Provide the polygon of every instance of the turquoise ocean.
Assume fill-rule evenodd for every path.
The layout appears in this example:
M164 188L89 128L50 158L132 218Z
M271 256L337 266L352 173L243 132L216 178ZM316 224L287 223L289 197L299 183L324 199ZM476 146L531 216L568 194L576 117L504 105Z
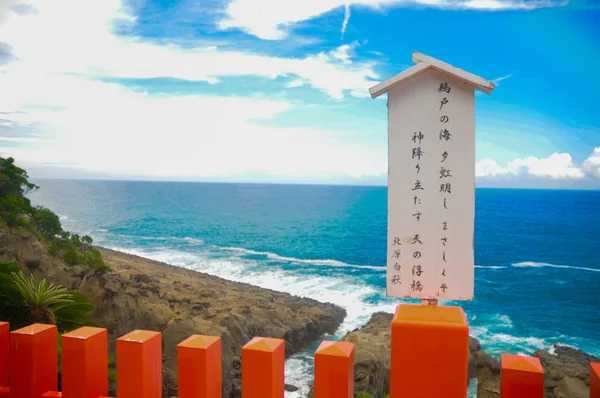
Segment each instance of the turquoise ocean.
M348 315L333 339L365 324L373 313L379 311L393 312L400 299L385 298L385 274L387 223L387 188L379 187L213 183L34 180L41 188L30 196L33 204L46 206L58 214L65 229L92 236L96 244L225 278L336 304L346 308ZM530 354L537 349L551 350L554 344L570 345L600 357L600 301L596 295L600 290L600 191L481 189L476 189L475 245L475 299L469 302L447 302L462 306L466 311L472 335L480 340L484 350L497 357L500 353ZM312 357L316 344L286 361L286 382L303 388L297 393L287 393L289 397L301 397L312 375Z

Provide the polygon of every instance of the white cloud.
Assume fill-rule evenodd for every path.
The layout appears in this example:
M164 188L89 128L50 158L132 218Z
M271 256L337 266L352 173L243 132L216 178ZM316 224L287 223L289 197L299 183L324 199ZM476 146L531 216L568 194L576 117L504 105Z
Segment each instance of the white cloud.
M511 78L514 74L509 74L502 76L493 80L494 84L495 83L497 87L501 81Z
M351 58L353 54L354 49L358 46L358 42L354 42L350 44L345 44L340 46L334 50L330 51L330 55L335 59L345 64L351 64L352 62Z
M47 73L75 73L93 77L146 78L168 77L194 81L205 81L215 85L224 76L257 76L272 79L280 77L296 77L333 98L340 99L346 95L364 91L368 96L368 90L378 77L373 70L373 64L352 62L349 57L338 58L345 50L337 50L310 55L300 58L286 58L254 54L250 52L222 49L215 46L206 47L182 48L172 44L161 45L116 35L114 31L115 25L135 23L136 18L127 13L120 0L85 1L77 0L30 0L37 13L21 15L4 6L0 6L2 15L8 15L6 22L0 25L0 36L4 42L11 46L13 55L21 61L3 66L4 71L12 72L16 69L29 72L42 70ZM31 34L31 32L43 32L43 34Z
M528 157L515 159L507 164L506 167L501 166L491 159L484 159L476 163L476 177L480 179L501 181L506 180L528 179L563 180L580 180L585 178L591 174L584 172L586 168L586 163L597 161L596 172L600 163L600 148L596 148L594 152L584 163L582 167L578 167L573 163L571 155L567 153L554 153L547 158ZM595 177L600 177L598 173Z
M506 175L509 171L505 168L504 168L497 164L497 162L491 159L484 159L476 163L476 177L493 177Z
M133 175L156 178L231 178L257 175L318 180L337 177L357 178L367 175L378 175L385 171L385 146L359 144L345 132L264 126L260 122L272 119L293 108L289 102L250 98L234 98L194 95L153 98L116 84L91 81L79 76L36 76L25 74L16 80L0 76L0 91L16 93L10 109L19 111L35 105L37 109L21 113L4 113L2 118L44 126L44 139L0 139L0 155L13 157L27 165L62 164L85 171ZM19 148L8 145L15 142L20 142Z
M299 87L303 86L303 84L302 80L298 79L291 81L288 83L286 85L287 88L292 88Z
M342 39L344 35L348 24L350 19L351 13L350 5L347 3L345 4L345 8L344 19L342 25L341 33Z
M582 166L583 170L589 175L600 179L600 147L596 147L594 151L584 162Z
M276 118L294 107L290 102L269 99L191 95L151 95L97 79L116 77L171 77L217 84L222 77L249 75L271 78L285 77L290 87L311 86L336 99L349 95L368 97L369 78L377 78L370 67L352 62L351 55L356 43L299 59L257 55L242 51L222 50L217 47L182 49L173 45L158 45L135 38L125 38L114 34L114 25L136 23L119 0L84 1L78 0L31 0L33 12L16 12L2 3L0 10L5 19L0 26L0 36L17 60L0 66L0 126L10 137L0 137L0 153L31 166L57 164L84 171L168 178L215 178L275 174L280 177L319 180L337 177L354 178L385 173L385 146L365 144L359 134L332 131L301 128L265 126L264 122ZM21 136L25 130L27 137L14 137L17 127Z
M239 28L259 38L271 40L284 39L288 34L289 28L293 25L345 6L345 13L342 25L342 35L345 31L350 15L350 6L361 6L376 9L383 7L419 5L447 9L469 9L485 11L514 10L530 10L538 8L555 6L568 4L568 0L446 0L330 0L310 1L254 0L231 0L226 9L227 18L220 21L219 25L222 29Z

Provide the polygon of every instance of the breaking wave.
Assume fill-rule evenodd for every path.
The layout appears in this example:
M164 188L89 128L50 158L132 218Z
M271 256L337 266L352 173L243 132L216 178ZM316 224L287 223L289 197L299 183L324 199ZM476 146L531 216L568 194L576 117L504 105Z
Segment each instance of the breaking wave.
M540 268L544 267L555 268L566 269L581 270L593 272L600 272L600 269L597 269L585 267L581 267L565 265L558 265L540 262L522 262L518 263L512 264L513 267L529 267Z

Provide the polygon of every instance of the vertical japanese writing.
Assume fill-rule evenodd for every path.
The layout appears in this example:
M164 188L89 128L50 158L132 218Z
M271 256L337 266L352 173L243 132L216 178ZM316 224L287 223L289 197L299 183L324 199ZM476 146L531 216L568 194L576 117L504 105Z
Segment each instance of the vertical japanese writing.
M427 156L423 149L426 136L421 130L414 132L412 136L412 158L415 163L416 177L416 181L412 190L416 192L413 201L413 209L411 215L415 221L417 227L424 216L420 208L421 202L419 195L419 191L425 191L425 187L423 186L419 177L421 170L421 158ZM410 289L414 292L416 291L421 292L424 287L420 277L424 273L423 266L419 263L422 256L421 250L415 246L415 248L412 252L412 260L413 262L411 276ZM408 244L415 245L422 245L423 243L419 233L416 230L414 234L409 240Z
M443 151L440 155L440 165L438 177L439 183L439 192L441 196L441 204L443 208L443 220L441 224L440 237L442 267L441 274L441 282L438 288L442 293L446 293L449 288L446 278L447 272L445 265L447 261L447 255L446 251L449 241L447 232L449 229L446 212L448 209L448 198L452 193L452 172L450 166L447 161L450 156L448 150L448 144L452 137L452 133L448 124L450 119L446 112L451 101L451 86L446 82L441 82L437 90L439 94L440 104L439 110L441 114L439 119L440 121L439 139L442 145Z
M391 285L397 285L401 284L401 278L399 273L402 267L400 263L402 255L402 249L399 247L403 245L400 237L396 236L393 239L392 248L393 246L392 255L392 259L395 263L392 268L398 273L394 273L391 278Z

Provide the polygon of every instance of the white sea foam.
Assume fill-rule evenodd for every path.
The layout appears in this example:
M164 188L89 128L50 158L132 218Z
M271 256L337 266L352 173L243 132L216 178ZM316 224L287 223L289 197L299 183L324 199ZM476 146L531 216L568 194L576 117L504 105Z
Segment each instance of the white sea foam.
M556 268L566 269L581 270L593 272L600 272L600 269L596 269L584 267L571 266L567 265L558 265L540 262L522 262L518 263L512 264L513 267L532 267L539 268L543 267Z
M120 238L129 238L138 240L151 241L164 241L172 239L171 237L156 237L150 236L134 235L122 234L118 234L119 239Z
M515 354L520 353L524 355L531 355L534 351L539 349L550 350L553 346L554 342L546 339L530 336L520 336L503 333L499 333L496 331L492 331L487 327L470 327L470 334L479 340L484 351L493 356L498 358L501 353L511 353ZM499 325L494 325L494 329Z
M478 385L477 378L470 379L467 393L467 398L476 398L477 396L477 391Z
M529 347L534 347L540 349L549 349L552 345L542 338L532 337L525 337L515 336L507 334L501 333L494 333L489 336L488 341L507 344L513 346L520 346L525 345Z
M486 266L476 265L473 267L477 268L490 269L504 269L508 267L506 266Z
M288 398L303 398L307 396L309 392L309 384L311 381L313 370L311 366L314 362L312 356L305 353L299 353L286 360L285 367L285 383L293 385L299 388L299 390L295 392L286 392L285 395Z
M165 241L173 241L186 242L193 245L204 245L204 241L201 239L190 237L186 237L180 238L182 237L164 236L151 236L137 235L119 234L118 237L123 238L128 238L136 240L164 242ZM99 229L95 231L102 232L109 232L105 229ZM169 247L165 249L170 249Z
M512 328L513 326L512 320L511 320L509 316L496 314L496 317L500 322L497 326Z
M268 252L255 251L247 249L234 247L222 247L221 250L238 252L250 255L258 255L265 256L270 259L284 262L297 263L303 263L320 266L347 267L366 269L370 269L380 271L385 271L385 266L362 265L350 264L335 260L325 259L327 260L313 259L300 259L291 257L281 256L274 253Z
M192 244L200 245L204 244L204 241L201 239L194 238L190 237L185 237L180 239L182 239L182 240Z

